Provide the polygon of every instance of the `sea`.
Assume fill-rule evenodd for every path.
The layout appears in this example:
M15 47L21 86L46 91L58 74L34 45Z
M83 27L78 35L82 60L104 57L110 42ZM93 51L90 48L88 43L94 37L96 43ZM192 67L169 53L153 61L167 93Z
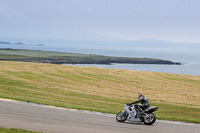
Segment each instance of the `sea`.
M181 65L161 65L131 64L127 64L115 63L110 65L88 64L63 64L66 65L82 66L93 67L107 68L114 69L123 69L130 70L145 71L156 72L165 73L182 74L200 76L200 50L198 54L198 52L186 51L187 50L181 51L181 47L179 50L171 50L160 49L155 50L146 48L140 49L139 49L132 47L114 46L96 45L72 44L49 44L44 46L28 45L16 45L0 44L0 48L26 49L35 50L55 51L60 52L76 53L85 54L92 54L109 56L122 57L151 58L155 58L159 59L168 60L175 62L179 62L183 64Z

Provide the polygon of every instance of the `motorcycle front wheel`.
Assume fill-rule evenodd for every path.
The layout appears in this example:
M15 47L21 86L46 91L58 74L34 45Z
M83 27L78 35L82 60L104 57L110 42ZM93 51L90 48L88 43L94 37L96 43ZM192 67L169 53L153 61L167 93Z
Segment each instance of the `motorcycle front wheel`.
M151 113L146 114L148 115L148 117L144 117L143 122L145 122L143 123L147 125L151 125L156 121L156 117L155 114Z
M120 112L116 115L116 119L118 122L122 122L126 121L126 120L128 116L128 112L126 111L122 111Z

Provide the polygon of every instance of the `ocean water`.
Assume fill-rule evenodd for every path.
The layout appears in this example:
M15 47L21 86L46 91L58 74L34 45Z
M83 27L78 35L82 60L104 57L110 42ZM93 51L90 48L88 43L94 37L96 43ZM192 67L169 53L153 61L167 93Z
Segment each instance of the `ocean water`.
M74 53L93 54L122 57L137 57L141 58L146 57L151 58L155 58L173 61L176 62L180 62L183 64L181 65L156 65L134 64L114 64L110 65L88 64L75 64L75 66L79 66L98 67L105 68L120 69L135 70L142 71L161 72L179 74L193 75L200 76L200 52L198 53L190 51L184 51L178 50L178 52L172 51L174 52L163 50L156 50L142 49L137 49L128 47L118 46L116 47L112 46L90 45L82 45L68 44L64 45L58 44L54 45L54 44L43 46L38 46L16 45L6 45L2 44L1 43L0 48L7 48L24 49L39 50L52 51L67 52ZM66 64L69 65L73 65L71 64Z
M179 65L152 65L136 64L117 64L107 65L91 64L65 64L67 65L80 66L95 67L104 68L119 69L134 70L141 71L158 72L163 73L169 73L180 74L193 75L200 76L200 65L193 65L189 64Z

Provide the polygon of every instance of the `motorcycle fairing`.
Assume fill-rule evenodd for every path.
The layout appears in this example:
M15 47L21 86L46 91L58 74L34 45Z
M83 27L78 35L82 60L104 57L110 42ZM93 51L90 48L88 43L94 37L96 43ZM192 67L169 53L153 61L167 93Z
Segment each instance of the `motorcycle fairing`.
M127 106L125 103L124 107L125 111L129 114L127 118L128 121L135 122L140 122L142 121L138 118L135 118L137 114L137 112L135 108L136 107L133 107Z
M135 117L129 114L128 118L127 119L128 121L135 122L140 122L142 121L138 118L135 118Z

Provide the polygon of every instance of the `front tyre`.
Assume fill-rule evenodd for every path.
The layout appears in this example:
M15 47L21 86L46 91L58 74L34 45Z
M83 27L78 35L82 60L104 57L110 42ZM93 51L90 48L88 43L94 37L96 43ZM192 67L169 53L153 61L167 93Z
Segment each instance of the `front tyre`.
M146 115L143 120L145 125L151 125L155 123L156 119L156 118L155 114L151 113L146 114L149 116L147 117Z
M128 116L128 112L126 111L122 111L120 112L116 115L116 119L118 122L122 122L126 121L126 120Z

